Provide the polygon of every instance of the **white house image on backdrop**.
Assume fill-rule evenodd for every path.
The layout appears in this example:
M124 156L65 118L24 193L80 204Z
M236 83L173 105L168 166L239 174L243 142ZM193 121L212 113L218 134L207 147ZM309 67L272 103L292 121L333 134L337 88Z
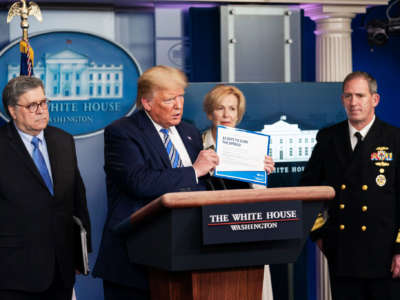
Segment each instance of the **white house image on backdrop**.
M295 162L308 161L311 155L313 149L316 143L316 137L318 130L301 130L297 124L291 124L286 121L286 116L282 115L278 121L270 125L264 125L264 128L260 132L271 136L269 154L275 162Z
M34 75L39 78L45 83L46 93L50 100L78 100L101 99L114 99L123 97L123 65L98 65L93 62L89 62L89 57L67 49L57 53L45 55L44 64L41 59L34 67ZM8 80L19 75L20 70L18 65L8 65Z

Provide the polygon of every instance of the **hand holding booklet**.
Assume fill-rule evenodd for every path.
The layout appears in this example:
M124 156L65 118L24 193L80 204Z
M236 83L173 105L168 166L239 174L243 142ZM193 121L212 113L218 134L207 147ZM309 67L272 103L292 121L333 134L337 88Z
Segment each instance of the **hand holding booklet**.
M267 175L264 168L264 163L265 157L268 153L270 140L270 136L257 132L222 126L217 126L216 147L216 151L219 157L219 164L215 170L214 176L253 183L267 185Z

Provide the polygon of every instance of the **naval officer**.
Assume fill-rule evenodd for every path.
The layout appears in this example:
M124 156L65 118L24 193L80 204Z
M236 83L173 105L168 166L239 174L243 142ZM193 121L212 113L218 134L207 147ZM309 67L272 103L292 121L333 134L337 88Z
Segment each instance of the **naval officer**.
M364 72L353 72L344 79L342 90L342 103L346 112L347 120L319 131L317 135L317 143L300 181L300 185L329 185L335 188L336 196L328 205L327 209L317 220L312 231L312 237L326 256L328 261L331 282L332 296L334 300L393 299L392 290L396 282L393 278L400 276L399 202L400 176L400 130L378 119L375 114L375 108L381 99L378 93L376 80L370 75Z

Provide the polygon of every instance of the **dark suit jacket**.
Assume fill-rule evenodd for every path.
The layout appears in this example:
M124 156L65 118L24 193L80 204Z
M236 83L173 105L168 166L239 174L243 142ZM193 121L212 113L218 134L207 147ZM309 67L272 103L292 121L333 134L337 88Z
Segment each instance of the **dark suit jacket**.
M140 208L161 195L171 192L205 190L205 185L201 179L197 184L193 167L172 168L164 145L157 131L144 111L139 111L130 116L116 121L107 127L104 134L105 142L105 165L108 199L108 214L104 229L103 236L93 275L114 282L124 285L144 289L148 288L147 280L143 269L136 265L129 263L124 238L113 233L113 228L123 220ZM176 127L181 137L192 162L196 160L198 154L202 149L202 143L200 134L196 128L186 122L182 122Z
M300 182L301 185L315 185L326 184L335 188L336 194L334 200L329 202L327 209L328 216L327 221L323 226L312 233L312 239L322 238L324 251L328 259L330 271L337 276L347 276L361 278L389 277L392 256L400 252L400 244L395 242L399 229L400 156L400 129L396 128L376 119L369 131L356 155L352 152L347 121L338 124L320 131L317 136L317 143ZM378 156L379 151L383 151L380 160Z
M50 193L12 122L0 127L0 267L0 289L9 289L33 292L39 292L48 288L52 281L56 263L60 271L62 279L66 287L72 287L75 279L73 232L72 216L75 215L81 219L86 228L90 232L89 218L86 204L85 189L77 165L74 142L72 136L59 129L49 126L44 131L51 167L54 186L54 197Z

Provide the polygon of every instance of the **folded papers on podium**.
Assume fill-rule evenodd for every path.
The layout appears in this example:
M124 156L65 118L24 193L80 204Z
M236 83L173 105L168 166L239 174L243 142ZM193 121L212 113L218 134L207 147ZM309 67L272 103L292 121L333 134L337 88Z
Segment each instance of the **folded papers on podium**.
M89 273L88 251L87 246L87 232L79 218L73 215L74 226L75 258L75 269L79 271L82 275L88 275Z

